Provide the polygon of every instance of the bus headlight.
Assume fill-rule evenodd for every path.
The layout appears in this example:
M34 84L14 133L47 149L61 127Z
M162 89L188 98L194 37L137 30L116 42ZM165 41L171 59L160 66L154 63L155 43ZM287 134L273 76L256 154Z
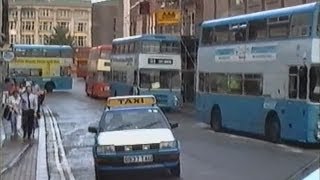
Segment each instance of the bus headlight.
M101 145L97 146L97 154L103 155L104 154L111 153L115 152L115 146L113 145L104 145L100 146Z
M177 142L175 141L169 141L167 142L161 142L160 145L160 149L170 149L178 147L177 146Z

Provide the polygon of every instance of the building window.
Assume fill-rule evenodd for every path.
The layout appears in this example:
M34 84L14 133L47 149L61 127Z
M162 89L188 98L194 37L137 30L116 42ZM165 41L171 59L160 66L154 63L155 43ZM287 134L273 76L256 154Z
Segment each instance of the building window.
M51 16L51 10L49 9L40 9L39 16L43 17L47 17Z
M21 16L24 18L34 18L35 17L35 13L34 10L24 9L25 10L21 10Z
M57 14L59 15L57 16L58 18L61 17L70 17L70 11L65 9L63 10L58 10Z
M15 9L10 9L9 15L13 18L17 18L18 15L18 11Z
M48 41L47 36L50 36L48 35L41 34L40 36L39 34L39 38L40 44L44 44L44 45L48 44Z
M80 32L85 32L86 30L86 23L82 22L78 22L80 23L77 23L77 31Z
M41 31L51 31L53 27L52 24L52 23L53 22L43 21L38 24L40 24L39 29Z
M235 7L233 6L239 6L244 4L244 0L231 0L231 6Z
M58 22L58 26L63 27L61 28L69 29L69 22Z
M16 35L10 35L10 44L15 44L16 42Z
M22 34L21 39L22 44L34 44L34 35L23 35Z
M78 47L84 47L86 44L86 36L77 36L76 39L76 43Z
M16 29L16 21L11 21L10 20L9 25L10 30Z
M77 17L88 17L88 11L82 10L78 10L80 11L76 11L75 14Z
M34 29L34 22L32 21L23 21L22 24L22 30L29 31L33 31Z

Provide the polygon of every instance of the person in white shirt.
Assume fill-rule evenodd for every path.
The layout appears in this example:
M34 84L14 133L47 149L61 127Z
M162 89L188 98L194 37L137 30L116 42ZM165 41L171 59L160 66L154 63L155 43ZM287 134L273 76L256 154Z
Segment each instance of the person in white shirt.
M14 138L17 134L17 118L18 116L21 112L21 99L18 91L14 91L12 96L9 96L8 103L9 106L11 110L11 120L10 118L11 124L11 128L12 136L14 136Z
M36 112L38 107L38 100L36 95L32 93L32 89L31 86L27 86L26 89L26 91L21 95L22 117L22 125L24 133L23 136L25 139L27 134L29 140L33 131L34 125L34 121L37 116Z

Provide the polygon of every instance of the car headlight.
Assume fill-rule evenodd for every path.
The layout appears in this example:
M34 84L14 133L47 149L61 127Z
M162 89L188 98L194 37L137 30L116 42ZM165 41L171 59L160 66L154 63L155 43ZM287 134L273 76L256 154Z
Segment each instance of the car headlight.
M97 146L97 154L104 154L111 153L115 152L115 146L113 145L104 145L100 146Z
M175 141L169 141L167 142L161 142L160 145L160 149L167 149L176 148L177 146L177 142Z
M319 122L318 120L317 125L318 130L320 130L320 120Z

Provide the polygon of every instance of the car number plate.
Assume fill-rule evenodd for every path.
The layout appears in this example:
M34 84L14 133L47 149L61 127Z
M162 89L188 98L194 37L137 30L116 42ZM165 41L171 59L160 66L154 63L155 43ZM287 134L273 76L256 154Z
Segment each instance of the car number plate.
M153 156L151 155L136 155L134 156L124 156L124 162L125 164L134 163L138 163L153 162Z

